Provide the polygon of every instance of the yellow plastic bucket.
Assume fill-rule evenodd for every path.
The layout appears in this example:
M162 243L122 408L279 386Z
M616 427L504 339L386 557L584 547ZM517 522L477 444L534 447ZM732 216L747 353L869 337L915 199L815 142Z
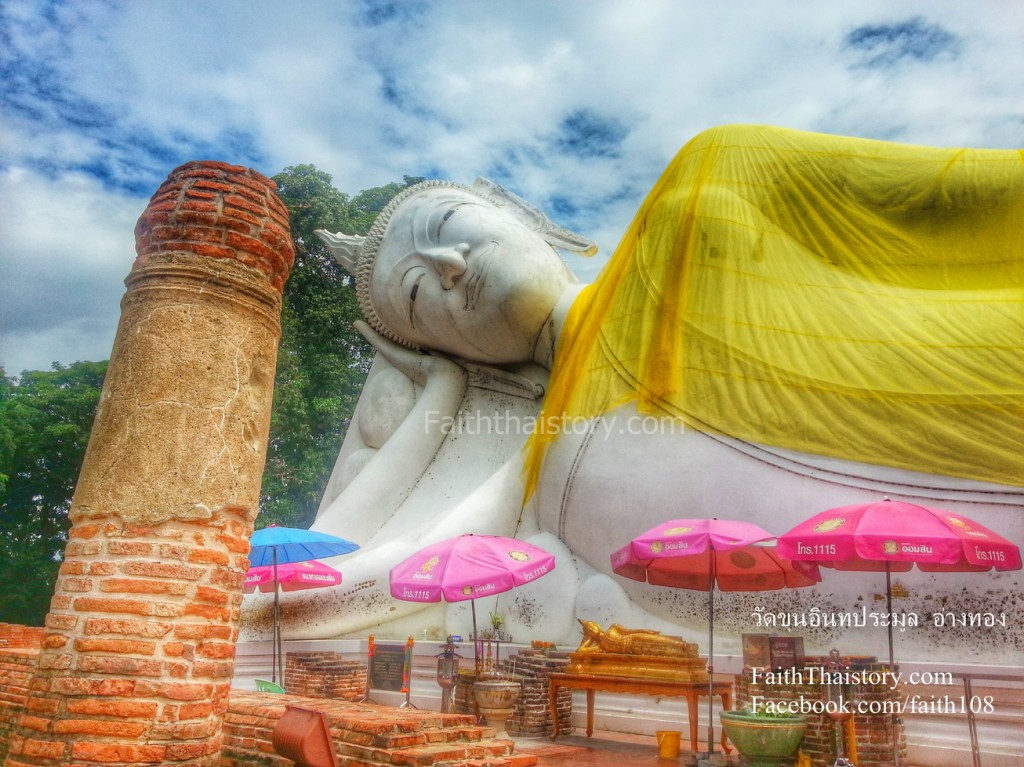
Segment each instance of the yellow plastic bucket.
M656 731L656 735L658 744L658 756L661 758L678 758L680 753L680 745L681 731Z

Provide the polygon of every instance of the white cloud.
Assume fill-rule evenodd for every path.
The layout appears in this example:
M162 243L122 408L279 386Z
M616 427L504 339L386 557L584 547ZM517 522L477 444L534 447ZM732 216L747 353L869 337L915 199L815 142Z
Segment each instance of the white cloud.
M3 222L3 238L0 253L0 271L5 275L0 285L0 363L9 375L28 369L48 369L53 361L101 360L109 357L119 314L119 303L134 256L134 224L147 201L108 192L92 179L81 175L68 175L52 181L20 168L0 175L0 218Z
M928 144L1015 147L1024 144L1024 120L1018 97L1024 86L1024 3L878 0L854 3L742 0L716 4L675 0L522 0L516 3L483 3L466 0L337 3L332 0L237 0L193 5L163 0L124 3L11 0L0 8L12 45L0 73L5 208L14 205L32 224L2 222L0 250L9 275L18 280L16 317L5 306L3 362L17 349L27 368L108 353L126 268L105 263L113 249L130 252L132 227L145 198L180 161L206 158L251 165L269 176L290 165L310 163L331 174L338 189L351 193L413 175L444 175L463 182L489 172L541 207L575 210L564 222L596 239L605 255L613 249L644 194L676 150L701 129L724 122L756 122ZM919 20L921 25L957 41L957 49L933 60L901 59L888 68L857 68L858 52L844 47L853 29ZM622 127L619 151L581 156L566 150L564 120L575 112ZM79 231L75 249L36 212L47 211ZM55 331L76 329L81 342L54 345ZM56 270L43 254L60 250L69 265ZM590 278L603 261L600 256L576 270ZM79 211L110 207L103 224Z

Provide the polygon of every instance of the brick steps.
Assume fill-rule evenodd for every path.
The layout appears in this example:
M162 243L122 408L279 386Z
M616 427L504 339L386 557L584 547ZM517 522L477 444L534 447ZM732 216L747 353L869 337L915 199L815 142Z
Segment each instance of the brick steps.
M223 723L223 745L219 767L293 767L293 763L275 752L272 743L273 729L289 704L323 711L328 718L340 767L534 767L539 760L535 755L514 753L514 741L495 738L495 729L477 725L475 716L467 714L447 714L410 708L397 708L370 703L288 694L260 693L231 689ZM9 739L26 700L29 683L39 655L38 638L32 637L28 647L15 647L14 641L0 649L0 763L6 755ZM5 638L4 626L0 623L0 637Z
M270 743L274 726L289 704L323 711L328 719L339 765L343 767L533 767L537 762L537 756L514 753L514 741L495 738L495 729L478 726L474 717L463 714L446 714L409 708L397 708L369 703L233 690L225 720L221 767L250 764L255 760L270 767L291 767L291 762L276 754Z

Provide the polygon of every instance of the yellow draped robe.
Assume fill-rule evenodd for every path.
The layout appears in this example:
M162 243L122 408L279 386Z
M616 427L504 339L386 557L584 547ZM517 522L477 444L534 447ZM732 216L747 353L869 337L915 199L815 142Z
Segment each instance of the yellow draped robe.
M1024 153L1014 150L945 149L824 135L771 127L737 125L707 130L684 147L662 175L598 279L575 301L563 329L540 424L595 417L632 401L643 413L670 415L701 431L823 456L1011 485L1024 484ZM544 455L558 430L538 429L527 445L527 494L535 489Z

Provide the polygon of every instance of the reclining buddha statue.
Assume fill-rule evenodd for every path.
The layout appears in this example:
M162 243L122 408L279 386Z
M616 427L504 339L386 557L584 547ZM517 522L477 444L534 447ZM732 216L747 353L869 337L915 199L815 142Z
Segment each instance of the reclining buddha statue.
M361 550L335 562L346 579L339 587L283 595L282 621L286 638L468 633L466 606L397 602L388 593L388 569L423 545L466 532L523 537L557 555L554 572L494 602L514 638L577 643L582 619L647 627L692 640L704 636L707 595L634 583L613 576L608 556L632 537L670 518L721 517L750 520L778 535L822 509L889 497L962 511L1012 540L1024 539L1024 160L1018 151L932 148L758 126L712 128L691 140L665 170L594 283L583 285L562 259L595 250L588 239L554 225L543 213L493 183L429 182L404 190L385 208L366 238L319 233L355 281L365 321L358 327L378 350L313 528L357 541ZM972 574L957 578L912 572L899 575L902 610L919 612L922 624L903 657L1002 661L1022 640L1019 620L982 640L929 626L929 604L954 604L966 611L1004 611L1023 587L1019 573ZM827 574L816 588L758 594L759 606L784 614L859 610L885 587L874 574L840 579ZM715 616L726 652L752 624L753 604L725 594ZM805 630L809 647L835 645L835 632ZM884 631L864 631L859 647L882 646Z

